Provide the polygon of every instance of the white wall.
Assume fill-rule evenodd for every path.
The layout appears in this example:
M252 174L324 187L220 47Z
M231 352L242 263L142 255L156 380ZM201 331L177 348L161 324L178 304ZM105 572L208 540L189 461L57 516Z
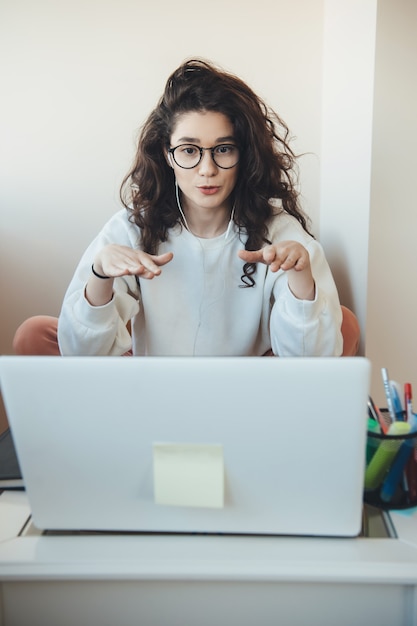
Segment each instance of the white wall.
M360 352L364 353L367 298L367 278L370 192L371 184L372 134L375 40L377 5L376 0L327 0L325 4L324 25L322 129L320 229L319 236L334 274L342 303L354 310L359 319L362 331Z
M416 330L417 308L417 213L415 184L417 173L417 2L413 0L378 0L378 24L376 45L375 93L369 252L368 289L368 311L366 329L366 354L373 363L372 392L379 404L385 404L380 372L381 367L387 367L391 377L401 383L411 381L417 396L417 334Z
M120 183L132 160L137 130L161 95L167 76L188 56L205 56L241 76L281 114L297 137L294 149L311 154L301 159L302 189L307 210L318 223L321 84L321 60L323 5L322 0L298 0L294 2L262 0L212 0L208 6L197 5L191 0L155 2L126 0L3 0L0 9L0 58L3 66L0 125L1 147L1 309L0 352L10 352L12 338L17 325L28 316L41 313L57 314L67 285L81 253L107 218L119 208L118 191Z

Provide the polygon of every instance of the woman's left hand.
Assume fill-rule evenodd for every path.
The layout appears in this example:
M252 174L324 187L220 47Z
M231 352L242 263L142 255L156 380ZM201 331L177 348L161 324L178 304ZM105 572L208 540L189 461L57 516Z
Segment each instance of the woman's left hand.
M311 269L309 253L303 245L296 241L289 240L269 245L255 251L242 250L238 253L240 258L246 262L251 263L263 263L269 266L271 271L274 272L281 270L288 272L288 285L295 297L299 299L309 300L313 300L315 296L315 284Z

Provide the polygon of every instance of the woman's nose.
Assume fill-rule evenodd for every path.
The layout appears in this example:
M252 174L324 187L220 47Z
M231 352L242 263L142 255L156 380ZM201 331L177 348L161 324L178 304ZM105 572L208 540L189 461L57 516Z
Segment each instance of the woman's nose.
M214 161L210 150L204 150L202 158L199 164L199 170L200 174L207 175L214 175L217 171L217 166Z

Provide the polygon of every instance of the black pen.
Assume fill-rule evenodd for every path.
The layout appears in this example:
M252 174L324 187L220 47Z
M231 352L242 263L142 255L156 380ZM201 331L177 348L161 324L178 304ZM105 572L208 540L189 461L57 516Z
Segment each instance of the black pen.
M379 423L378 416L375 410L375 406L371 397L369 396L367 404L368 406L368 411L369 417L370 417Z
M368 411L371 418L376 420L379 424L381 428L382 434L386 434L390 424L390 420L388 416L385 420L384 417L379 410L370 396L368 396Z

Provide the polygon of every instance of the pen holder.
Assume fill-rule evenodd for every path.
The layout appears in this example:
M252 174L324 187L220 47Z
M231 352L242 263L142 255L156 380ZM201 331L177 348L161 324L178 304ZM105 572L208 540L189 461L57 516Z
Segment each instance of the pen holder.
M367 435L366 464L364 487L364 502L372 506L387 510L392 509L402 509L417 506L417 432L404 432L409 426L407 422L398 420L391 429L395 433L385 434L377 432L376 426L369 423ZM387 417L389 412L385 409L381 409L382 416Z

